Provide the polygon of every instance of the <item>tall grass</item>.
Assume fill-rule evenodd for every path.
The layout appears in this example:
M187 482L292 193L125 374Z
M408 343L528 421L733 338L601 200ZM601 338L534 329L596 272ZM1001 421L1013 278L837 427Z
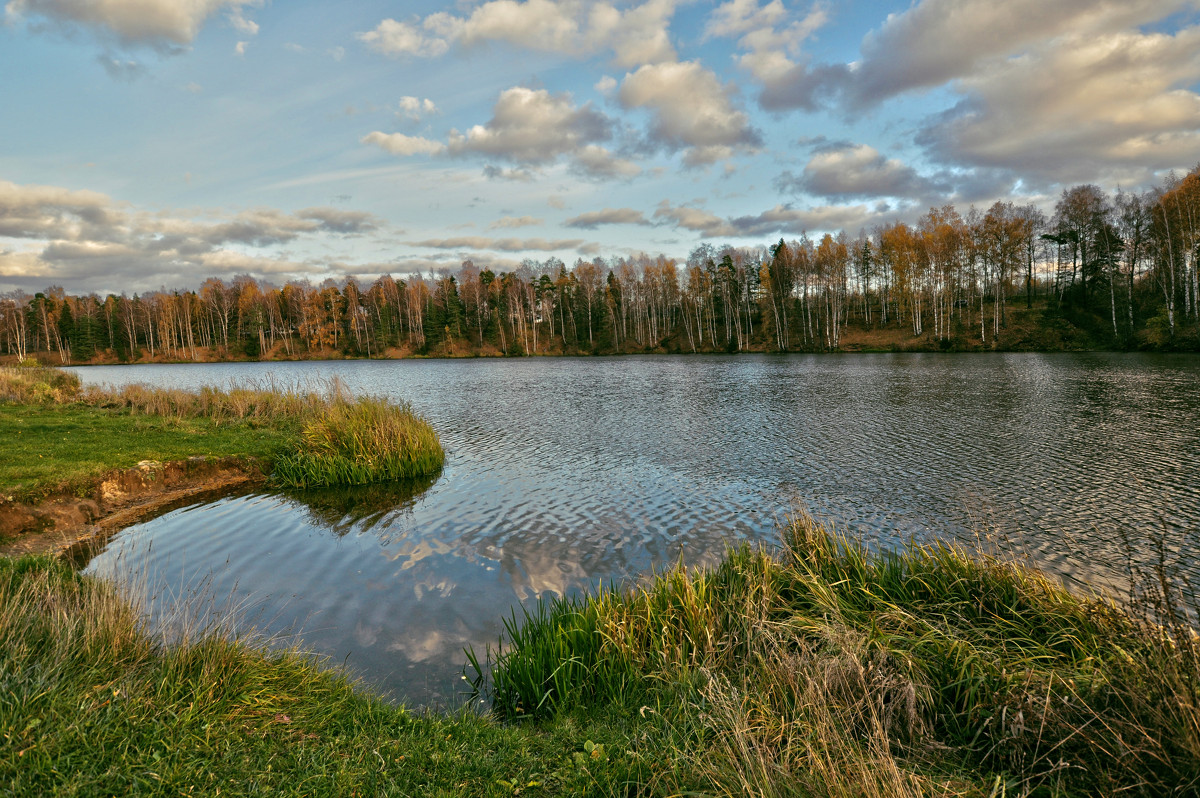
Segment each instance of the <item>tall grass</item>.
M80 381L77 375L56 368L39 366L35 360L26 360L14 366L0 366L0 401L21 404L52 404L75 400L80 392Z
M509 643L482 662L472 654L476 688L489 694L497 712L506 717L549 715L582 705L640 706L663 714L684 739L698 741L697 761L728 794L797 794L865 795L1029 793L1066 794L1180 794L1200 791L1200 658L1192 628L1149 621L1102 599L1071 594L1039 572L1011 561L938 543L878 555L803 516L790 526L781 552L739 549L713 571L690 573L675 568L638 590L609 590L544 606L508 624Z
M350 400L338 397L304 421L298 447L277 459L273 478L281 485L298 488L340 485L362 485L377 482L419 478L437 473L444 463L444 451L432 426L414 412L409 404L396 404L384 399L368 396Z

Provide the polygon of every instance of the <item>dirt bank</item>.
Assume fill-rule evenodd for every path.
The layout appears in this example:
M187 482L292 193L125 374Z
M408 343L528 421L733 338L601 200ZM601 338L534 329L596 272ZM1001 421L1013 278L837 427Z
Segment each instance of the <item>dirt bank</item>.
M263 483L266 479L263 462L253 458L237 457L215 458L193 457L186 460L166 462L144 461L132 468L115 470L98 477L84 496L71 493L54 494L34 505L18 503L0 496L0 555L13 556L29 553L56 553L89 538L108 534L134 523L164 507L195 495Z

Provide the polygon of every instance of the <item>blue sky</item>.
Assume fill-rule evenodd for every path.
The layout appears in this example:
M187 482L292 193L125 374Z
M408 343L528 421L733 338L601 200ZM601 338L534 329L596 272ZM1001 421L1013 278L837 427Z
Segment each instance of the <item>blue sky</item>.
M244 2L240 0L10 0L0 19L0 291L36 291L57 284L74 293L194 287L206 277L248 274L274 282L454 270L464 258L499 271L532 260L661 253L682 259L701 241L747 245L915 218L933 205L987 206L998 199L1038 203L1049 211L1063 188L1086 182L1138 190L1158 184L1170 169L1185 173L1200 161L1200 3L1171 1L920 0L907 2L489 0L453 3Z

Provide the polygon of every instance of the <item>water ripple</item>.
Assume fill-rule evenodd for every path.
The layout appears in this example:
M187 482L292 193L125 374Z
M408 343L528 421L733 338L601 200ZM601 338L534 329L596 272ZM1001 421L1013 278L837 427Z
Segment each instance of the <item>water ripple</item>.
M352 389L408 399L438 427L448 454L439 481L395 495L247 495L184 508L120 533L89 568L135 583L165 585L160 604L190 590L211 598L211 604L252 606L267 631L300 634L308 646L411 702L444 703L454 701L465 647L495 643L503 616L522 603L638 576L675 562L710 563L738 541L776 541L778 524L798 502L881 547L936 535L970 539L988 525L1063 579L1120 587L1131 541L1135 560L1153 557L1147 537L1168 530L1175 564L1197 578L1196 547L1200 526L1200 360L1193 356L1089 355L915 355L607 358L98 367L79 371L87 383L139 381L185 386L262 376L265 367L286 383L336 374Z

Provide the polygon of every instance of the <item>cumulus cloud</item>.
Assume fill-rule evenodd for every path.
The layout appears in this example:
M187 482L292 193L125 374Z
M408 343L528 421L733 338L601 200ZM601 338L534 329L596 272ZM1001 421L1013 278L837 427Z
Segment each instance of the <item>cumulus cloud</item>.
M1200 79L1200 26L1182 29L1173 35L1132 31L1073 33L1043 43L1020 57L996 61L986 70L958 80L956 85L965 97L956 107L928 121L918 138L932 157L953 165L1007 169L1029 181L1067 182L1100 180L1133 170L1152 170L1191 165L1200 151L1200 96L1194 88Z
M889 197L915 198L949 190L949 185L919 175L915 169L896 159L889 159L868 145L858 144L821 149L812 156L799 177L786 173L776 181L776 187L783 191L802 192L822 197L837 199Z
M740 52L734 60L767 87L777 88L796 72L803 44L829 20L826 2L815 2L803 17L795 18L779 0L760 6L757 0L730 0L717 8L710 17L705 30L705 38L724 37L736 38Z
M619 102L626 109L644 108L651 112L650 136L653 143L675 150L685 150L685 163L692 165L708 164L729 157L738 151L750 151L762 145L761 134L752 127L746 112L735 109L732 100L733 88L721 84L715 74L695 61L647 65L624 77L618 96Z
M358 38L370 48L389 56L407 55L421 57L435 57L443 54L449 50L449 42L444 39L426 36L418 26L388 18L381 21L374 30L358 34Z
M81 28L89 30L105 39L114 39L122 45L146 45L162 48L185 46L194 41L204 23L220 9L228 9L232 24L243 33L257 32L257 25L243 17L244 8L258 4L250 0L189 0L183 3L176 0L10 0L6 6L6 16L10 21L30 17L40 19L67 30Z
M386 134L380 131L373 131L360 139L360 143L377 146L392 154L401 156L424 155L436 155L445 151L445 145L419 136L410 136L399 133Z
M107 195L85 190L74 191L60 187L36 185L22 185L0 180L0 236L12 238L76 238L101 236L108 228L119 228L127 222L125 215Z
M258 34L259 30L259 26L256 22L245 18L242 5L236 5L231 10L228 16L230 23L236 31L247 36L254 36Z
M606 208L599 211L587 212L566 220L565 226L582 229L594 229L603 225L625 224L638 225L649 225L650 221L645 216L643 212L630 208Z
M124 82L131 82L147 74L146 66L137 61L116 57L110 54L97 55L97 60L112 79Z
M531 182L535 180L535 173L530 169L526 167L518 167L506 169L500 167L493 164L487 164L483 169L483 175L490 180L500 180L516 182Z
M663 200L654 212L654 218L659 221L696 232L706 237L716 237L737 235L736 230L723 219L708 211L690 206L672 206L669 201Z
M575 171L583 176L599 179L612 179L631 178L640 174L642 170L638 165L627 159L620 158L614 155L605 148L597 145L588 145L575 152L573 164Z
M503 91L493 109L493 118L485 125L475 125L465 133L451 132L448 149L451 154L479 153L527 164L542 164L550 162L562 155L575 152L590 144L608 139L611 135L612 122L589 103L579 107L572 105L570 95L519 87Z
M315 207L298 210L295 215L299 218L317 222L319 229L324 231L350 235L372 231L379 228L380 220L372 214L366 212L345 210L327 207Z
M862 60L853 73L849 84L853 99L859 104L871 103L912 89L936 86L973 73L993 59L1018 53L1027 47L1073 33L1106 34L1153 22L1192 4L1178 0L1057 0L1051 4L1038 0L1009 0L1003 4L984 0L924 0L903 13L891 15L879 29L868 34L862 42Z
M422 118L438 112L436 104L431 100L427 98L422 99L414 96L402 96L398 102L398 115L411 122L419 122Z
M723 218L703 209L690 206L672 206L669 201L662 201L655 211L654 218L663 223L698 233L702 238L760 238L781 235L799 235L810 232L854 229L864 226L877 217L877 213L865 205L842 206L836 205L799 209L786 205L779 205L758 214L727 218Z
M758 237L778 235L800 235L817 231L831 232L861 228L878 219L880 212L861 204L850 206L834 205L803 209L797 209L787 205L780 205L756 215L731 218L728 222L730 228L737 230L736 234L745 237Z
M615 64L627 68L642 64L673 60L676 56L667 31L678 0L648 0L642 4L623 9L612 3L589 0L492 0L476 7L466 16L456 16L446 12L437 12L422 19L404 22L389 18L381 21L374 30L358 34L358 38L372 49L390 56L435 57L445 54L453 46L469 47L489 42L501 42L526 49L583 57L610 50Z
M1026 57L1030 51L1062 46L1072 39L1084 41L1153 24L1185 8L1197 6L1194 0L1064 0L1052 3L1030 0L996 3L991 0L921 0L906 11L890 15L881 26L866 35L861 44L861 58L851 64L813 64L806 58L782 59L772 47L756 48L753 39L743 39L742 46L750 50L741 60L764 86L759 103L768 110L813 109L838 102L855 112L905 92L941 86L992 72L1000 64ZM719 22L715 14L709 28L736 32L740 18L733 10L753 7L749 0L736 0L717 10L730 9ZM757 10L765 23L770 20L763 9Z

